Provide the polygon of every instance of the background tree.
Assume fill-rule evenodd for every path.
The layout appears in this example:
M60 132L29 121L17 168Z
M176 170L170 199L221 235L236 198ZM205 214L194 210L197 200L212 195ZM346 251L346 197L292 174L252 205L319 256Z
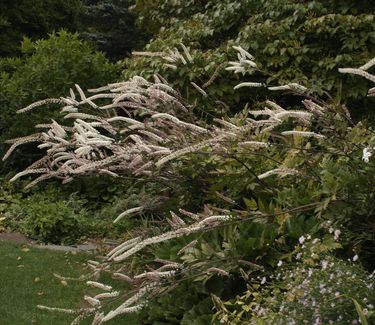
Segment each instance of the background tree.
M132 50L142 48L148 38L145 32L136 26L136 16L128 10L133 5L135 1L127 0L113 0L109 1L97 0L86 0L84 3L84 9L80 16L81 28L80 26L81 37L94 43L96 48L104 52L107 56L113 60L121 59L130 55Z
M78 18L79 14L83 8L81 0L18 0L13 1L5 0L0 2L0 56L11 56L21 54L21 40L26 36L33 40L46 37L48 33L64 28L70 31L75 31L78 26Z

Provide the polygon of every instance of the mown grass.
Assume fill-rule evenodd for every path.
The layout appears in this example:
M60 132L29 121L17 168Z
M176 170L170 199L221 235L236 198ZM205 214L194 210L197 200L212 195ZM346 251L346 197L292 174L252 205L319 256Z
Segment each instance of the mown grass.
M84 263L88 258L89 255L84 253L76 254L34 248L26 246L20 246L10 243L0 242L0 325L22 325L27 324L50 325L69 324L74 317L70 315L39 310L36 306L40 304L43 305L65 308L78 307L82 306L82 298L88 286L81 282L70 282L65 284L52 275L57 273L67 276L78 276L83 273L87 272Z

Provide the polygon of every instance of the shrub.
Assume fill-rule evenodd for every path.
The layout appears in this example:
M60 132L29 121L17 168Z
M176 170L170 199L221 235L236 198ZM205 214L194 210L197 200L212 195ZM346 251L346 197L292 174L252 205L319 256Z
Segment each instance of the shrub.
M56 244L65 243L67 244L76 242L86 231L82 224L82 213L76 214L72 208L68 206L66 202L62 201L52 202L45 202L40 195L35 195L25 200L23 207L23 212L25 216L21 225L23 232L33 238L43 242Z
M368 101L363 99L368 88L366 81L340 76L337 69L344 66L360 66L375 56L374 16L368 2L334 1L315 0L311 1L251 0L201 1L197 0L185 1L163 1L137 1L135 9L139 14L139 23L155 34L146 47L148 54L135 56L124 61L126 66L123 75L127 78L138 75L148 78L157 72L163 75L173 86L177 87L193 106L194 100L198 100L199 115L202 111L220 115L221 103L199 99L199 91L190 88L190 81L204 88L210 98L226 103L237 113L242 106L244 95L232 89L238 82L239 78L225 71L225 61L234 59L229 50L232 45L239 44L257 58L261 73L254 71L253 81L271 83L277 80L282 83L297 82L305 86L323 96L329 92L338 102L342 99L349 102L355 116L372 113ZM278 93L268 93L260 89L254 91L250 103L265 99L277 99L287 106L295 104L295 97L284 96L280 97ZM173 52L182 51L180 43L188 44L191 51L194 55L194 64L173 61Z
M20 214L21 214L22 192L19 188L17 192L16 186L13 186L3 179L0 179L0 232L5 231L9 229L14 229L14 225L16 224Z
M373 224L372 184L368 179L373 173L373 136L370 129L362 123L354 124L346 107L311 95L304 85L293 83L271 85L246 79L233 89L260 88L264 91L287 91L302 98L302 102L289 110L269 100L229 117L200 119L188 109L187 101L160 76L155 74L153 82L138 76L126 81L91 90L94 94L85 94L79 86L66 97L58 99L65 120L72 119L72 123L65 125L55 122L42 126L47 130L42 134L33 134L34 140L47 150L44 157L13 177L12 181L29 174L39 175L29 186L51 178L58 178L67 183L77 176L108 175L120 178L135 178L149 183L152 190L181 204L172 211L161 210L161 216L152 222L152 229L147 229L113 249L102 263L90 262L95 277L103 270L109 271L114 278L126 281L133 288L122 302L115 300L111 311L101 299L117 297L120 291L112 291L97 296L84 298L95 308L84 311L76 310L78 319L94 313L94 324L101 324L120 315L140 311L148 304L151 298L158 297L184 280L199 282L205 285L209 293L216 293L220 300L232 300L239 290L246 291L246 280L255 273L267 276L285 261L291 261L298 241L303 244L307 236L323 238L332 231L325 226L327 220L333 229L340 228L343 233L341 246L336 243L334 238L323 242L306 263L320 269L313 263L330 253L344 259L356 252L366 267L371 268L373 252L373 233L371 229L361 227L364 223ZM235 46L239 60L230 62L228 68L252 76L254 71L261 72L253 57L241 47ZM152 212L152 205L130 206L116 218L115 223L122 219ZM164 315L182 319L191 311L196 319L205 318L206 309L189 308ZM342 69L341 72L358 74L375 82L375 77L367 72L375 63L372 59L368 64L356 69ZM355 309L362 320L367 318L357 300L361 294L368 294L362 285L359 292L346 292L353 295ZM181 45L183 53L170 54L177 62L194 61L189 50ZM193 201L186 192L198 177L201 187ZM201 202L203 206L190 211L182 209L187 202ZM31 140L27 138L14 140L7 156L20 145ZM38 106L48 103L44 101L28 106L20 111L28 114ZM205 100L211 100L203 88L192 84ZM112 290L104 284L88 282L105 290ZM293 280L298 286L301 276L295 272ZM112 108L121 108L127 116L120 115ZM339 271L351 266L338 264ZM314 295L315 281L310 289ZM329 316L332 310L322 310ZM355 315L350 310L348 318ZM67 103L75 106L66 108Z
M34 42L26 38L22 44L23 56L18 59L2 59L3 72L0 76L0 103L3 108L0 114L0 129L2 142L10 136L17 137L28 133L32 124L37 121L44 121L48 123L53 118L58 118L58 114L52 105L29 118L16 118L15 111L30 102L51 97L59 97L60 91L68 91L73 86L76 81L90 87L116 80L119 66L109 63L102 53L95 52L89 44L80 40L77 35L62 31L56 34L51 34L48 39ZM39 154L34 150L30 149L29 153L24 152L21 160L19 155L2 168L16 169L24 166Z
M223 323L238 324L305 324L351 324L367 323L375 315L374 310L375 297L373 288L375 284L374 273L370 274L358 263L358 254L345 261L340 259L331 254L340 248L341 230L332 228L327 222L330 234L318 237L307 234L300 236L299 241L291 254L287 254L284 259L279 261L276 268L262 273L257 276L253 273L247 274L247 290L241 295L231 301L224 302L216 296L212 297L218 311L214 317Z

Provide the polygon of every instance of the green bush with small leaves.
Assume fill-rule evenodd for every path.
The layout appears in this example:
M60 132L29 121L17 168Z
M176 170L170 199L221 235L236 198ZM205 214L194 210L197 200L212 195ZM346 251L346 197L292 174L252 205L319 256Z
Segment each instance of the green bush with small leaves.
M116 80L118 76L119 66L110 62L102 53L96 52L90 44L79 39L78 34L71 34L65 31L61 31L50 35L48 39L44 39L33 42L29 39L24 39L22 46L22 55L18 58L0 58L0 104L2 108L0 114L0 122L1 156L4 152L4 146L3 142L11 137L18 137L27 134L32 128L34 122L38 121L50 124L52 118L58 118L58 110L52 105L29 116L17 116L16 111L34 101L45 99L51 97L59 97L62 92L67 92L76 82L88 89ZM26 151L20 156L15 154L14 159L1 166L5 171L20 168L39 155L38 151L30 150L26 155Z
M244 102L239 93L232 90L239 78L224 70L223 62L234 59L229 50L232 45L240 45L251 53L256 59L262 73L255 72L252 81L264 82L270 84L276 80L281 83L290 82L297 82L324 96L331 95L336 101L345 100L356 116L372 115L368 100L363 99L370 83L347 76L340 76L338 68L346 66L356 67L362 65L375 56L375 17L368 1L334 1L316 0L312 1L248 0L203 1L198 0L182 1L148 1L138 0L134 9L139 15L139 23L154 34L153 38L146 47L146 51L169 53L177 48L181 51L180 43L188 45L194 57L194 64L181 64L174 70L165 65L166 61L153 57L137 56L124 60L125 68L123 74L126 78L138 74L147 78L158 72L181 91L183 95L193 103L201 95L195 90L189 90L191 81L204 88L210 98L217 101L214 106L210 100L199 99L199 114L207 112L217 116L222 108L220 102L224 102L231 107L232 111L238 112ZM255 92L250 101L254 103L265 98L280 98L278 94L271 94L260 90ZM295 97L282 97L282 101L292 105L296 102Z
M62 201L58 202L42 202L38 200L33 202L29 199L25 203L23 210L26 216L22 224L23 231L32 238L47 243L59 244L60 243L71 243L76 241L84 232L80 223L80 216L74 213L74 211Z

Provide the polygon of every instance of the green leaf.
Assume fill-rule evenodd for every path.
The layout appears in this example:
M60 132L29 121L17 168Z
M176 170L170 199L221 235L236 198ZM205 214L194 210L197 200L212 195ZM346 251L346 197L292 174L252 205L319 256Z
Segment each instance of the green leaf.
M368 322L366 317L361 306L357 301L356 299L352 298L351 298L354 303L357 313L360 319L362 325L368 325Z

